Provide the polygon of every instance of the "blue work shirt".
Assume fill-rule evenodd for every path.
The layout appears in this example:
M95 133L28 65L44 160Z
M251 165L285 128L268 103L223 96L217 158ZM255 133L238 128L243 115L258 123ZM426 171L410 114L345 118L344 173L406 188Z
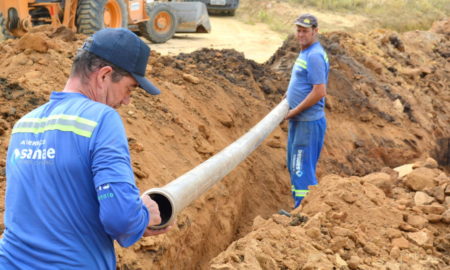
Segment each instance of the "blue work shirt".
M113 240L117 240L122 246L129 246L141 238L148 224L149 216L147 208L142 204L131 167L127 138L119 115L112 107L93 101L79 93L53 92L49 102L34 110L19 120L13 128L7 155L6 174L7 179L5 216L4 220L5 228L0 244L0 269L116 269L116 263Z
M290 81L287 92L287 100L291 109L297 107L307 96L312 90L314 85L323 84L327 84L328 80L329 66L328 56L319 42L315 42L300 53L293 67ZM322 98L319 102L292 118L295 121L314 121L320 119L325 116L324 108L325 104L325 98Z

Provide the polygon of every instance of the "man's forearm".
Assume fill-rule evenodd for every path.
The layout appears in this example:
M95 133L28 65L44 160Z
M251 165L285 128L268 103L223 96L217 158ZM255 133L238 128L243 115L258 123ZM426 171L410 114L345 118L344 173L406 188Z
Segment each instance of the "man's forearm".
M316 104L324 97L326 96L326 88L325 84L320 84L318 85L314 85L312 90L307 96L299 105L294 108L290 110L286 118L288 119L294 117L307 109L312 106Z
M110 183L102 186L102 188L97 189L97 193L100 206L100 218L105 230L112 238L117 240L122 246L126 247L131 245L143 236L149 222L149 212L140 199L138 189L134 186L128 183L118 182L120 183Z

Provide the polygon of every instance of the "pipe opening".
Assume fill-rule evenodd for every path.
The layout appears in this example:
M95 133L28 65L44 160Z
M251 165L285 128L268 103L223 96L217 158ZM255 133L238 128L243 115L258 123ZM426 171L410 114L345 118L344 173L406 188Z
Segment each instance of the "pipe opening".
M168 198L162 194L158 193L152 193L147 195L158 204L161 218L161 223L156 227L164 227L170 220L173 214L173 208L172 204Z

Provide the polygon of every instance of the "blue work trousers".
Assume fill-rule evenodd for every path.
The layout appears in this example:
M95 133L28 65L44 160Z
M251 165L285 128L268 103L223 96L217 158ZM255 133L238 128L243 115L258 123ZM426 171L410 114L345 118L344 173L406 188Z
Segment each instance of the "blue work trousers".
M289 120L288 131L287 160L287 167L290 174L292 189L292 193L295 203L293 208L297 208L308 192L308 186L313 185L317 185L316 166L323 146L326 127L326 118L325 117L314 121L299 121Z

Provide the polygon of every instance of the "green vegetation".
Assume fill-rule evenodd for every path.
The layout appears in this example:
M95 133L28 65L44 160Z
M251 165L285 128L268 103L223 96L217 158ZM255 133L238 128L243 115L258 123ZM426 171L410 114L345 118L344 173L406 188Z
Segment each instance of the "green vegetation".
M336 11L364 15L369 17L378 23L379 27L392 29L398 31L407 31L417 29L428 29L435 20L441 19L449 16L450 12L450 2L447 0L290 0L290 2L315 7L321 10Z
M273 30L283 34L292 33L293 29L292 21L301 13L310 12L318 15L322 31L346 30L359 31L366 31L375 28L383 28L395 30L400 32L414 30L426 30L430 28L433 22L450 16L450 0L241 0L241 4L238 10L238 17L245 22L252 24L261 22L267 24ZM346 21L354 22L352 25L342 23ZM366 18L362 21L360 18ZM358 17L358 21L354 20Z
M260 22L264 23L270 26L270 29L277 32L283 33L285 29L285 27L284 23L279 20L276 16L271 16L271 14L265 10L259 10L257 14L257 21ZM254 23L254 21L251 22Z
M336 9L343 10L351 10L357 8L361 8L366 6L371 2L376 2L372 0L291 0L291 2L303 4L304 5L316 7L320 9L332 10L335 11ZM386 2L382 0L380 1L375 1L378 2Z

